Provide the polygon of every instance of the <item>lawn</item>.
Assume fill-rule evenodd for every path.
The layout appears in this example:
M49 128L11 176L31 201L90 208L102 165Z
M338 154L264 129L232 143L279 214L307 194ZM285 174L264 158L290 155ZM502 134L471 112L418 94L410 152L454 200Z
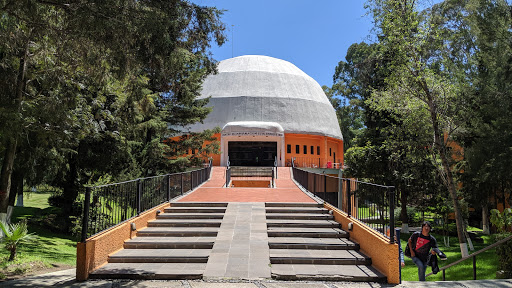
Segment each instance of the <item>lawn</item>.
M37 241L33 243L27 244L18 248L17 260L8 262L9 251L0 248L0 279L8 279L36 273L72 267L76 265L76 241L72 236L55 233L43 228L29 224L29 232L37 235ZM47 199L52 194L46 193L31 193L25 196L24 203L25 207L15 207L13 214L12 221L16 222L34 215L42 215L55 209L54 207L49 207Z
M488 279L495 279L498 262L498 258L496 254L496 249L491 249L476 256L477 268L477 280ZM432 235L436 238L440 250L442 250L449 258L445 261L439 261L439 266L440 268L458 260L461 258L460 248L456 237L450 237L450 247L444 247L443 236L433 233ZM446 270L446 280L450 281L461 280L473 280L473 275L472 260L471 258L461 263ZM417 268L410 258L405 257L406 266L402 270L402 281L418 281ZM491 236L481 235L484 243L473 241L475 251L469 251L471 254L492 244ZM442 272L440 272L436 275L433 275L426 278L427 281L442 281ZM405 249L410 234L402 234L401 239L402 249ZM428 266L426 275L431 272L431 268Z

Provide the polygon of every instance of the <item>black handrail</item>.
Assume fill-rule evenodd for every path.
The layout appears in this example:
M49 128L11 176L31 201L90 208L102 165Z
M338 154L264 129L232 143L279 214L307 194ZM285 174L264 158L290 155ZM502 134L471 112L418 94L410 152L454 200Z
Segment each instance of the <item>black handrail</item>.
M470 258L474 259L473 260L473 280L477 280L476 277L476 256L490 249L492 249L510 240L512 240L512 235L510 235L510 236L486 247L472 254L462 258L454 262L440 268L440 271L442 271L442 281L445 281L446 277L445 273L446 269L459 264L460 263ZM425 276L427 277L433 275L433 273L430 273Z
M117 225L123 223L145 211L171 200L171 198L183 195L184 192L191 191L209 179L211 174L211 160L208 167L192 171L144 178L112 184L87 187L84 199L82 222L81 242L85 242L87 238Z
M395 187L381 185L360 181L353 179L336 177L312 172L293 167L293 177L303 188L322 200L331 204L347 214L348 217L352 217L357 219L376 231L389 238L390 243L395 243L395 225L394 221L395 197ZM339 197L339 193L345 190L344 197ZM340 198L344 199L338 204ZM351 210L355 207L355 211ZM343 186L339 187L340 183Z

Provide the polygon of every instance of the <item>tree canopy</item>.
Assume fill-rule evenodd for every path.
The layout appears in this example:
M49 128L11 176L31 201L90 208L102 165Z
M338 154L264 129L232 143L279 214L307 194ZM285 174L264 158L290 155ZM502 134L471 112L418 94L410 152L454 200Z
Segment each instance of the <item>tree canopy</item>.
M209 49L212 42L223 45L225 25L220 21L221 11L215 8L202 6L186 1L95 1L91 0L73 1L0 1L0 121L0 156L3 161L0 177L0 216L6 217L12 173L18 171L31 181L51 183L63 189L67 213L76 214L72 206L83 184L94 182L102 175L108 174L118 179L151 175L178 169L189 161L170 157L174 151L162 140L187 131L180 127L204 120L210 109L206 107L207 100L196 100L206 76L215 72L216 66ZM187 143L197 149L200 141L208 138L208 131L203 135L195 135L196 140Z

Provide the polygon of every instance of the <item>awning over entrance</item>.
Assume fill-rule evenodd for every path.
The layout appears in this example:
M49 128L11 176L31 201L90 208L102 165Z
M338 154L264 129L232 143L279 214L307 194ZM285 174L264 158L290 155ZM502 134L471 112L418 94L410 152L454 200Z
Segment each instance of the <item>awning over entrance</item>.
M230 122L225 125L221 132L221 165L226 167L228 158L233 166L273 166L276 157L279 166L283 166L284 156L284 130L280 124L273 122L247 121L241 121L239 122Z
M222 130L222 136L273 136L284 137L284 130L281 125L275 122L244 121L238 122L230 122L225 125Z

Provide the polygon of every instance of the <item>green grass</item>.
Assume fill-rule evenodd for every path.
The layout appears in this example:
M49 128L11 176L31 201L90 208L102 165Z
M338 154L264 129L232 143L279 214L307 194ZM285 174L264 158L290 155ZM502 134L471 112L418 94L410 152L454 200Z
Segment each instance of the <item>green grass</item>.
M28 228L30 233L34 233L37 237L36 241L32 243L23 245L18 248L17 260L8 262L9 251L0 246L0 279L10 275L22 275L30 272L35 269L46 269L44 268L66 265L76 266L76 241L72 236L59 234L37 226L29 224ZM12 221L15 222L34 216L53 211L58 208L48 206L47 198L52 194L48 193L32 193L25 196L24 203L25 207L15 207L13 213Z
M496 254L496 249L491 249L476 256L477 268L477 280L488 279L495 279L498 262L498 257ZM461 259L460 249L457 237L450 237L450 247L444 247L443 236L433 233L433 235L436 239L440 250L444 252L449 258L445 261L439 261L439 266L440 268ZM470 258L463 262L447 269L446 272L446 280L450 281L465 280L472 280L473 276L472 259ZM402 270L402 281L418 281L417 267L410 258L405 257L406 266ZM490 236L485 235L481 236L485 243L477 243L473 241L475 249L474 251L469 251L471 254L492 244L493 243ZM427 281L442 281L442 272L440 272L436 275L433 275L426 278ZM401 239L402 249L405 249L410 234L402 234ZM431 268L427 267L427 274L431 273Z

